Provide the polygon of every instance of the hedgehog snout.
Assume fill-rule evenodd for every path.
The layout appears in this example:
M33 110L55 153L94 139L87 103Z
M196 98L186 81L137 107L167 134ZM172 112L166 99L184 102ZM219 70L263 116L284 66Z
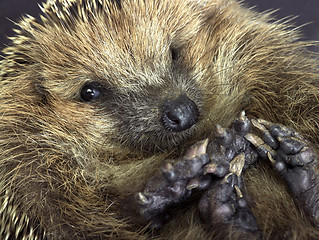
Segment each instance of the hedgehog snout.
M188 129L192 126L197 123L199 115L198 108L194 101L193 101L184 94L182 94L177 98L172 100L170 99L165 101L164 105L163 103L162 120L163 124L167 130L175 132L180 132L184 131Z

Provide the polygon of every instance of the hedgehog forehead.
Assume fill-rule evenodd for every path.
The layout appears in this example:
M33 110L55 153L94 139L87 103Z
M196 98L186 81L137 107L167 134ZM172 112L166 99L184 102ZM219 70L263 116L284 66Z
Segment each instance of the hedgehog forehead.
M131 23L132 19L127 19L122 23L109 25L102 23L98 18L96 23L87 25L79 25L76 34L69 38L70 44L78 44L80 39L80 45L69 48L72 53L64 52L66 56L73 55L80 60L80 67L84 68L98 78L112 80L116 86L124 85L131 88L131 84L136 85L135 79L142 83L144 79L146 81L157 72L162 72L168 69L169 56L169 51L171 43L169 32L165 32L153 23L149 23L153 27L147 26L140 27L143 24ZM153 33L157 30L157 34ZM140 26L138 29L136 26Z
M200 24L198 16L202 13L198 5L194 6L196 1L190 0L163 1L161 0L136 0L132 1L124 0L50 0L42 5L42 10L44 14L41 18L47 24L54 24L66 29L72 29L76 23L92 23L99 16L104 19L100 19L100 23L104 22L111 31L116 31L119 26L131 26L133 30L138 30L143 29L144 31L153 29L146 34L157 33L157 36L160 36L161 32L157 32L162 28L166 32L175 33L171 35L178 35L182 28L188 28L188 31L184 31L181 35L187 38L188 32L192 32L196 31ZM131 30L130 34L136 33Z
M178 47L194 35L200 24L199 18L193 10L192 1L171 1L171 2L155 0L144 1L140 0L130 1L96 0L61 0L59 1L50 1L42 7L46 17L42 17L43 25L41 31L33 33L36 38L37 44L42 45L41 49L44 53L38 55L48 56L48 60L43 59L41 62L51 61L45 66L64 68L68 65L71 73L74 69L73 76L80 69L92 73L98 78L111 80L115 81L117 86L122 85L128 86L132 84L136 85L135 79L142 83L147 81L158 82L160 78L154 75L159 72L163 75L168 70L169 60L169 48Z

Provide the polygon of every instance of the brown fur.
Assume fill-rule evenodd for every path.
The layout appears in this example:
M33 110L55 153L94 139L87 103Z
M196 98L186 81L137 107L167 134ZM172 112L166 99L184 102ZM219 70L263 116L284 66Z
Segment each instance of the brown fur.
M319 76L317 63L305 48L312 43L299 41L298 32L285 23L272 20L269 14L261 14L245 8L235 1L213 0L194 1L188 0L126 0L120 1L102 0L55 0L43 5L43 15L40 22L31 17L24 18L11 46L4 49L5 59L1 61L0 149L1 237L20 238L23 234L31 239L39 238L56 239L150 239L150 235L143 230L143 226L137 227L128 219L120 217L121 202L129 195L139 191L165 158L179 156L191 143L210 136L217 123L227 127L241 110L245 110L249 117L257 117L291 126L318 145L319 100ZM309 223L300 208L296 206L281 181L266 164L259 164L246 173L245 179L254 212L266 238L279 238L300 239L319 238L319 230ZM190 129L180 134L168 134L159 121L160 106L166 97L178 95L185 92L199 107L200 121ZM199 218L195 207L180 212L158 233L152 235L161 239L206 239L219 236L215 229L206 229ZM79 100L79 93L84 83L94 80L106 84L111 92L102 102L88 103ZM171 58L170 51L173 47L180 55L174 64ZM236 238L229 229L229 238Z

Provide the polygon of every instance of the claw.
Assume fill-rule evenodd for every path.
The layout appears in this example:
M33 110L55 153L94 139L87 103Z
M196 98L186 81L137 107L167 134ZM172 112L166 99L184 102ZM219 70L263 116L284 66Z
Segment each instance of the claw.
M204 169L204 175L208 174L206 173L212 173L213 175L216 171L217 172L218 165L214 163L209 163L211 164L207 164Z
M263 140L257 136L253 134L250 133L245 135L245 139L249 141L251 143L256 147L263 146L261 145L265 144Z
M254 145L262 156L264 158L266 158L269 152L273 157L275 155L275 151L260 138L257 136L253 134L248 134L246 135L245 136L246 140L247 140Z
M263 125L267 127L268 128L272 126L274 124L266 120L262 119L257 119L258 123Z
M163 166L163 168L165 171L169 171L173 170L173 165L169 162L165 162Z
M147 198L145 195L140 192L136 194L136 197L137 203L143 206L144 206L150 203L151 201L151 199Z
M227 133L224 127L223 129L218 123L216 126L216 134L220 137L225 137Z
M238 186L236 185L234 186L237 196L237 198L243 198L243 196L242 192Z
M235 122L234 121L233 128L237 133L239 135L243 135L249 132L251 127L251 123L249 119L245 116L245 111L242 111L239 115Z
M230 129L226 129L220 126L221 125L216 125L216 136L221 145L226 145L230 143L233 139L233 137L230 131L228 130Z
M200 141L194 145L186 152L185 157L187 159L192 159L196 157L196 156L200 156L206 153L208 143L208 139L206 139L201 141Z
M268 158L272 164L275 164L276 162L270 153L268 151L267 156Z
M259 119L255 120L257 119L251 119L251 121L254 127L255 127L263 132L268 131L264 124L261 124L259 120L258 122Z
M245 155L246 154L242 153L238 155L230 162L230 166L229 169L230 173L236 174L239 178L240 177L245 163Z
M241 111L238 118L240 121L247 121L248 119L245 114L245 111Z
M206 140L200 141L200 144L198 145L197 152L197 156L200 156L206 153L208 143L208 139L204 139Z
M204 169L204 175L208 174L209 173L213 174L219 177L224 177L228 171L228 168L227 170L226 166L218 164L212 163L208 164L207 164Z
M199 178L192 178L194 179L190 179L187 184L186 187L187 190L191 190L197 188L198 188L200 182Z
M254 127L255 127L261 131L263 135L263 138L269 146L275 149L277 149L278 145L278 143L272 136L268 130L265 126L266 125L269 123L264 120L258 119L259 120L252 119L251 121ZM270 127L270 126L271 125L267 126Z

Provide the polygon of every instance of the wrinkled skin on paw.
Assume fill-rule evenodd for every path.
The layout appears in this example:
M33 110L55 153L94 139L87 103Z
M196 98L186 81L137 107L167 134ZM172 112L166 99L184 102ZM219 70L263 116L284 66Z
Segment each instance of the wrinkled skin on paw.
M257 119L259 120L252 120L253 125L262 132L262 138L252 134L248 134L245 138L255 145L261 157L270 161L274 168L281 176L295 199L305 211L306 214L310 217L314 224L319 225L319 190L318 167L318 155L313 146L298 133L294 130L281 125L271 123L264 120Z
M208 154L206 152L208 140L204 140L195 144L187 151L185 155L175 161L169 160L165 162L159 172L148 181L143 191L136 194L135 198L140 214L146 221L151 222L151 228L160 228L162 225L168 217L168 211L171 207L188 199L191 195L192 189L196 188L199 189L207 189L211 182L211 177L203 174L205 165L209 162Z
M208 145L208 140L200 141L189 149L184 156L174 161L166 161L160 171L147 182L145 187L142 192L136 194L135 198L138 208L139 213L146 221L151 222L151 228L160 228L168 217L168 210L174 206L190 198L194 190L199 191L206 192L202 197L199 203L199 210L204 220L210 225L217 223L234 224L244 231L256 231L258 227L254 218L241 191L243 187L242 172L245 169L257 159L257 153L253 148L249 141L245 140L245 135L250 132L251 124L242 112L230 129L225 129L217 125L215 137Z
M252 128L250 122L242 112L230 129L223 129L217 125L217 133L215 139L213 139L208 147L208 151L211 161L205 167L207 173L213 174L221 178L211 184L209 190L204 193L199 203L199 210L204 220L213 227L224 226L233 226L237 235L241 235L247 237L250 235L258 237L260 235L258 225L249 207L243 192L244 183L242 176L242 171L246 169L257 160L258 156L255 150L245 138Z
M204 193L199 203L199 211L208 224L215 228L222 228L221 226L227 227L227 225L233 225L233 231L238 235L240 235L248 237L249 235L254 236L260 236L259 228L256 220L249 207L246 199L241 190L243 187L243 182L242 178L235 175L234 173L226 177L222 180L213 183L208 191Z
M215 136L211 141L205 140L198 142L193 146L179 159L166 161L163 165L161 170L147 182L145 188L134 197L136 210L143 221L151 223L151 228L160 228L169 217L168 213L171 208L191 198L194 190L203 192L198 204L198 208L203 220L211 227L225 226L220 229L231 225L238 236L258 239L262 238L256 220L251 211L245 196L242 173L260 158L271 162L275 170L282 176L293 196L305 210L314 223L318 224L319 218L319 181L316 173L318 156L310 144L301 136L293 130L283 126L262 120L249 120L242 112L229 129L217 126ZM252 132L252 128L259 130L258 136Z
M233 159L240 154L243 154L244 160L244 165L239 167L241 167L243 171L247 168L257 160L258 155L254 148L250 143L245 137L251 130L251 123L249 119L244 115L243 111L238 118L234 122L230 129L219 127L221 126L217 125L216 130L215 138L211 141L207 148L207 152L210 159L210 163L206 167L206 173L210 173L220 177L224 177L229 170L230 164ZM233 166L236 167L237 165Z

